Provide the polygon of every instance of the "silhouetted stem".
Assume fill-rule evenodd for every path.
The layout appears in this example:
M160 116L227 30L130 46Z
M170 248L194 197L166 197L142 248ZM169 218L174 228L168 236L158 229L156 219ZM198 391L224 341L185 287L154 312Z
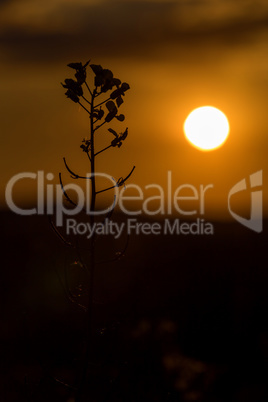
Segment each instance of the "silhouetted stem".
M62 182L61 173L59 173L59 179L62 191L65 197L68 202L76 207L77 205L68 195L65 190Z
M107 123L105 120L104 122L95 128L94 131L96 131L106 123Z
M72 178L77 179L91 179L91 176L81 176L75 173L71 170L67 164L65 157L64 156L63 160L66 168L70 174L71 174Z
M135 168L135 167L134 165L130 173L123 179L119 179L115 185L113 186L111 186L105 189L97 191L96 194L98 194L112 189L116 187L119 187L125 184L126 180L130 177L133 172Z
M94 107L96 108L107 102L107 101L111 99L110 97L105 100L101 102L97 105Z
M94 224L95 198L96 200L95 170L95 156L94 147L95 149L94 142L94 134L93 119L94 105L94 101L96 89L95 88L92 95L91 104L90 125L90 146L91 146L90 150L91 156L90 154L91 170L92 179L91 184L91 219Z
M85 84L91 96L93 95L91 90L88 85L86 81L85 80Z
M113 146L111 145L110 145L106 147L94 154L96 155L93 156L96 156L106 150L110 148L111 147Z
M89 152L86 152L87 155L90 162L91 162L91 158L89 154Z
M90 101L88 101L82 94L82 97L87 103L91 105Z
M90 113L88 109L79 101L80 102L78 102L81 107L90 115Z
M117 138L109 145L95 153L95 132L99 129L106 123L108 123L115 117L122 122L122 115L116 116L112 113L106 115L103 122L101 123L104 113L100 106L108 102L111 98L111 96L95 105L96 98L102 95L102 99L109 94L103 95L105 90L102 85L95 85L93 92L87 83L84 79L86 66L89 64L89 60L86 64L76 63L71 63L67 65L76 70L77 83L72 80L65 80L66 85L62 86L68 89L66 96L76 103L77 103L86 111L89 116L90 122L90 140L82 140L86 143L80 146L87 155L90 165L91 172L90 176L81 176L71 170L64 157L64 163L67 170L73 179L91 179L90 196L90 222L92 229L95 223L96 195L113 188L123 186L132 173L135 168L135 165L129 174L124 178L118 179L114 186L98 191L96 191L95 162L95 157L106 150L113 146L120 147L122 142L127 136L127 130L122 134L119 137L114 130L109 129ZM75 245L65 239L52 222L51 223L55 232L64 243L66 245L75 249L82 268L88 273L89 279L87 288L88 292L88 298L86 307L80 304L76 301L77 295L72 292L69 286L68 272L65 269L65 284L60 277L60 282L64 287L66 295L71 302L86 311L84 348L76 379L78 387L75 388L56 378L55 381L75 391L75 402L84 402L86 394L89 365L93 361L94 343L94 336L96 324L94 306L93 302L94 298L94 278L96 261L95 256L95 243L96 235L94 233L90 240L89 247L90 254L89 261L89 265L84 265L80 252L83 248L79 246L78 240ZM63 194L68 202L77 207L77 205L66 192L63 185L61 174L59 174L59 178ZM89 99L76 90L84 83L90 95L86 94ZM105 219L109 219L115 207L116 201L115 195L113 205ZM124 253L126 246L122 251L115 256L114 261L120 258ZM128 84L122 85L122 95L129 88ZM96 76L99 76L92 64L91 66ZM78 100L86 101L87 107ZM116 101L119 107L123 100ZM82 81L78 79L77 73L81 78L82 71ZM83 207L83 211L88 215L88 209L86 212ZM95 78L95 83L99 84L98 80ZM110 108L108 103L108 112L110 112ZM97 67L102 70L102 66ZM110 102L112 106L115 102ZM100 107L100 111L96 109ZM99 125L95 124L99 121Z
M95 236L91 237L90 248L89 276L89 292L86 321L86 343L85 348L84 359L78 391L76 397L76 402L81 402L86 384L88 368L92 352L93 332L94 327L93 316L94 285L95 257ZM88 153L88 157L90 158L91 174L91 190L90 213L90 219L91 227L93 227L95 219L94 214L95 209L96 193L95 170L95 159L94 150L95 146L94 141L93 115L94 109L94 100L96 93L96 87L92 94L91 101L90 124L90 142L91 146L90 151L90 157Z

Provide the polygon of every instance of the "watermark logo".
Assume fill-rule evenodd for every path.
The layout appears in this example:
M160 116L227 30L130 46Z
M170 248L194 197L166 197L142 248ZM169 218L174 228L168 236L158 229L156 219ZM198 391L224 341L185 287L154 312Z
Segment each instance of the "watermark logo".
M82 211L89 215L103 215L108 214L118 205L120 211L129 216L144 215L149 216L162 215L166 214L170 216L175 213L183 216L192 217L196 215L202 217L205 213L205 197L206 193L209 189L214 188L212 184L196 187L190 184L183 184L176 188L173 188L172 177L172 172L168 170L167 177L167 182L165 187L155 184L149 184L142 188L135 184L130 184L120 190L112 176L102 173L94 173L95 177L104 179L109 182L111 191L110 196L111 203L108 207L102 210L96 210L92 211L90 207L91 195L91 189L90 180L92 175L87 175L86 190L82 189L79 185L71 183L64 186L58 184L54 186L50 183L53 179L54 175L50 173L46 174L42 171L38 171L37 174L29 172L20 173L12 177L7 184L5 194L6 202L10 209L14 212L21 215L51 215L56 214L56 226L63 226L64 216L72 216L77 215ZM13 190L17 183L26 179L34 180L37 193L37 204L36 208L27 209L22 208L15 204L13 197ZM76 201L71 203L67 209L64 202L69 191L74 192ZM147 191L153 190L154 194L148 196ZM125 194L129 190L133 191L131 195ZM128 202L132 202L132 208L128 207ZM73 201L67 197L67 201ZM188 204L185 205L186 200Z
M51 173L46 174L42 170L36 173L26 172L17 174L11 178L7 184L5 194L7 204L12 211L21 215L54 215L56 227L63 227L65 216L76 216L82 211L88 215L97 215L101 217L110 213L117 205L122 213L132 217L140 215L147 216L159 215L173 217L171 223L175 215L184 216L191 219L198 216L197 221L191 223L191 227L177 219L174 227L166 221L162 231L165 235L169 233L186 234L212 234L212 224L205 225L205 208L207 192L213 189L213 184L203 185L196 187L190 184L182 184L175 188L172 179L172 172L168 170L166 183L163 187L157 184L149 184L142 188L134 183L120 189L113 177L104 173L95 173L96 177L109 183L110 197L110 205L102 210L91 210L91 181L92 175L88 175L85 190L76 184L71 183L64 186L60 184L52 185L52 181L55 176ZM263 231L263 222L262 189L258 188L262 185L262 169L249 176L249 187L245 178L234 185L228 193L228 210L232 217L242 225L258 233ZM31 180L35 182L37 197L37 204L35 208L25 209L15 204L13 197L13 190L17 183L24 180ZM248 219L234 212L231 207L231 200L234 195L246 190L250 191L250 218ZM75 219L70 219L68 229L72 232L83 233L90 238L94 232L107 232L120 236L123 229L110 225L109 230L100 225L93 228L80 224L75 225ZM138 227L130 218L128 232L143 233L148 232L147 228L148 224ZM66 194L70 191L75 195L75 201L66 208L64 200L70 201ZM149 232L156 235L157 228L153 227Z
M263 210L262 203L262 190L251 190L251 199L250 218L248 219L245 218L232 211L230 204L231 197L239 192L247 190L247 185L245 177L244 179L235 184L229 192L228 197L228 208L230 213L233 217L235 219L240 223L250 229L258 233L262 232L263 227L262 210ZM262 170L261 170L254 173L249 176L250 188L253 189L262 186Z
M76 219L70 218L66 220L66 235L82 235L89 239L95 235L112 235L116 240L120 237L124 231L129 235L135 234L136 235L162 235L160 234L169 235L214 235L214 228L211 223L199 218L195 221L191 222L184 222L179 219L172 220L166 219L162 222L140 222L134 218L127 219L126 222L118 223L107 219L103 222L96 222L93 224L81 222L77 223Z

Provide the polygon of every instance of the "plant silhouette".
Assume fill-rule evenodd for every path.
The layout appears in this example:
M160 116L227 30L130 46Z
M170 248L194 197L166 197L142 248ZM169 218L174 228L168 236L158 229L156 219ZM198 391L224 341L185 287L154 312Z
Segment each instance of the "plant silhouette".
M88 115L89 119L89 138L84 138L80 146L81 150L86 156L89 162L91 172L86 175L80 175L73 171L67 163L66 158L63 158L64 164L72 179L90 180L90 201L89 218L91 227L95 224L96 199L99 194L124 185L134 170L135 165L127 176L118 179L113 186L97 190L96 181L96 157L110 148L120 148L127 137L129 128L125 128L122 132L118 132L110 127L106 127L111 136L110 144L101 149L96 149L95 140L95 136L97 131L114 120L121 122L125 121L125 116L119 112L119 108L124 102L125 93L130 89L129 85L114 76L111 70L102 68L100 65L92 64L88 60L84 65L80 62L67 64L74 72L74 78L67 78L62 85L66 90L65 95L73 102L79 104ZM85 345L80 367L78 371L76 384L73 388L75 391L75 402L81 402L85 396L85 389L87 384L88 370L92 350L94 347L94 327L93 316L94 294L94 275L96 263L95 250L96 233L89 240L89 260L86 264L82 258L80 252L81 248L76 240L75 245L68 240L61 234L56 226L51 222L53 228L57 234L66 245L75 249L78 259L78 265L88 274L88 280L87 305L81 304L77 297L73 294L68 285L68 281L64 282L60 279L69 300L80 308L83 309L86 315ZM61 172L59 178L62 190L67 202L74 206L78 205L67 192L64 187ZM94 79L93 89L87 84L87 70L90 69ZM113 211L115 202L104 218L109 219ZM116 253L114 260L120 258L123 254L124 250Z

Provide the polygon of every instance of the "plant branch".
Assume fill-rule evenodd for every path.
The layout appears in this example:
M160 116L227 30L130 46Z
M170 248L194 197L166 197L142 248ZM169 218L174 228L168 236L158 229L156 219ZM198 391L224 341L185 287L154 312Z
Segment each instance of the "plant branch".
M58 378L51 376L49 376L49 378L57 383L58 383L67 388L73 391L75 391L78 389L68 384L63 381L58 379Z
M123 121L123 115L116 116L111 111L111 105L108 104L108 115L103 119L105 113L100 106L106 103L111 99L110 92L105 93L116 85L118 90L118 94L124 95L124 92L129 89L129 85L124 83L119 87L120 80L114 78L112 72L97 65L91 64L90 66L95 76L95 80L91 90L86 80L86 68L89 64L89 60L86 64L78 63L71 63L67 65L76 70L75 77L77 81L70 79L66 79L64 87L67 91L66 95L74 102L79 104L89 115L90 127L89 125L90 138L82 142L81 148L87 155L90 166L90 175L82 176L72 171L68 165L65 158L63 158L65 166L72 179L90 179L90 205L89 210L81 209L89 216L90 224L93 227L96 221L95 215L96 205L96 195L113 188L123 186L135 169L135 165L125 178L122 177L114 181L114 186L98 191L96 191L96 156L113 146L121 146L123 141L127 135L127 130L118 136L116 132L109 129L116 137L109 145L100 150L95 151L95 132L115 117L120 121ZM87 300L85 306L80 305L76 300L80 300L75 288L72 287L70 267L65 263L64 267L65 269L59 278L61 284L67 297L70 301L86 311L85 324L85 328L84 349L80 365L78 369L76 381L78 386L74 389L76 402L82 402L86 396L88 388L87 383L89 366L95 346L94 337L96 333L96 312L94 308L94 301L95 285L94 281L96 262L96 241L99 238L95 232L89 241L89 247L85 248L81 247L77 238L69 241L69 237L66 234L67 240L60 232L56 225L51 220L51 225L56 234L64 244L75 249L77 256L80 269L85 270L88 277L86 289L87 293ZM59 179L63 195L68 202L75 207L79 206L78 198L74 197L74 202L64 189L66 188L68 192L68 185L63 185L61 172L59 175ZM111 261L115 261L119 259L123 256L128 244L129 237L128 235L125 247L116 253ZM81 251L84 249L89 251L89 260L86 265L82 260ZM113 204L107 213L105 219L110 219L116 204L116 195ZM59 383L68 387L62 380L54 379ZM118 108L121 104L122 100L118 99L117 102ZM85 92L84 94L82 88L83 83ZM97 101L95 99L102 95Z
M71 302L79 307L85 311L87 311L86 307L79 303L71 297L66 288L58 271L54 268L55 271L61 286L64 292L67 299Z
M116 187L119 187L125 184L126 180L130 177L133 172L135 168L135 166L134 166L129 174L123 179L123 178L118 180L116 184L115 185L102 190L96 192L96 194L98 194L112 189Z
M89 278L89 284L88 288L89 292L87 308L85 349L83 359L83 363L80 375L78 390L76 397L76 402L81 402L83 393L85 387L89 363L89 362L93 348L92 346L93 332L94 321L93 320L94 287L95 261L95 239L93 234L90 244ZM91 97L90 127L90 163L92 179L91 183L90 222L93 227L95 220L94 214L95 208L96 192L95 169L95 152L93 119L94 107L94 101L97 91L96 86Z
M76 300L75 295L71 292L69 284L67 269L67 267L66 265L64 271L65 283L65 287L66 293L68 297L68 298L71 302L75 304L79 307L82 308L86 313L87 309L87 308Z
M105 100L101 102L97 105L93 108L97 108L108 101L109 100L112 98L110 97Z
M66 168L71 175L72 178L77 179L91 179L91 177L89 176L81 176L75 173L71 170L67 164L65 157L63 157L63 160Z
M104 93L100 91L101 92L97 92L96 90L95 98L96 98L101 95Z
M95 208L96 189L95 176L95 151L94 132L93 121L94 105L94 101L96 90L96 88L95 88L92 95L91 103L90 124L90 155L91 173L92 177L91 186L91 211L94 212Z
M85 80L85 84L91 96L92 96L92 92L88 85L86 81Z
M77 204L73 201L72 200L68 195L65 190L63 185L61 177L61 173L59 173L59 178L62 190L63 193L68 202L70 202L72 205L77 206Z
M76 248L75 247L72 243L67 241L62 235L57 228L53 222L51 217L49 217L49 222L52 228L56 234L65 245L72 248Z
M80 253L80 250L89 251L89 248L75 245L72 243L67 241L65 237L62 235L53 222L51 217L49 217L49 222L53 230L62 242L67 246L76 250L78 258L81 264L85 270L88 270L87 266L85 264L82 260ZM110 215L108 214L112 212L110 211L109 211L107 215Z
M91 163L91 158L89 154L89 152L86 152L88 158Z
M95 126L94 132L98 130L100 128L106 123L108 122L104 121L103 123L96 127Z
M106 147L94 154L96 155L94 155L96 158L97 155L103 152L113 146L111 145L110 145Z
M79 101L80 102L78 102L81 107L90 115L90 113L88 109Z
M88 101L82 94L82 98L90 105L91 105L90 101Z

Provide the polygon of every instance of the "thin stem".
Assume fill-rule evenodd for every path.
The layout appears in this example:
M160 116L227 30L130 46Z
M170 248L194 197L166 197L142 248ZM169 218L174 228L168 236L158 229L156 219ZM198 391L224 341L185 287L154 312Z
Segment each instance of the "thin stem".
M89 293L87 310L86 321L86 340L84 355L84 360L83 364L80 378L79 385L76 397L76 402L81 402L86 382L89 362L93 348L92 344L93 340L93 329L94 325L93 318L94 285L95 257L95 236L91 237L90 248L89 276ZM91 185L90 220L91 227L93 227L95 220L94 213L95 209L96 193L95 170L95 162L94 147L95 149L94 138L93 116L94 108L94 100L96 93L96 87L93 91L91 98L90 126L90 157L88 152L87 153L90 160L91 172L91 178L92 176Z
M80 102L78 102L83 109L90 115L90 113L88 109L79 101Z
M91 208L90 208L92 213L91 216L91 221L92 219L94 224L94 215L95 205L96 193L95 172L95 154L94 147L95 149L94 138L94 132L96 129L94 131L93 123L94 103L94 101L96 89L94 89L92 96L91 103L90 124L90 153L91 173L92 177L91 188Z
M49 377L49 378L57 383L58 383L67 388L73 391L76 391L76 388L72 386L57 378L52 376Z
M107 102L107 101L111 99L111 97L110 97L105 100L101 102L97 105L94 107L96 108Z
M91 90L88 85L86 81L85 80L85 84L92 98L92 94L93 95Z
M91 179L91 177L87 176L81 176L75 173L71 170L67 164L65 157L64 156L63 160L66 168L71 175L72 178L77 179Z
M115 187L119 187L118 186L117 182L114 186L109 187L102 190L97 191L96 194L99 194L104 192L115 188Z
M91 105L90 101L88 101L82 94L82 98L90 105Z
M60 284L67 299L72 303L86 312L87 310L87 308L72 298L68 290L64 284L60 275L56 268L54 267L55 272L58 278Z
M65 284L65 288L67 296L70 301L75 304L86 312L87 312L87 308L83 305L77 301L75 296L72 292L69 285L68 275L67 270L67 266L65 266L64 272Z
M133 167L129 174L124 178L119 179L114 186L111 186L105 189L97 191L96 194L97 194L107 191L116 187L119 187L125 184L126 180L130 177L133 172L135 168L135 166L133 166Z
M120 184L120 186L124 184L127 179L131 176L135 168L135 166L133 166L132 171L131 169L130 173L125 177L126 178L121 180L119 186Z
M106 147L94 154L96 155L94 155L96 158L97 155L110 148L111 147L113 146L111 145L110 145Z
M87 247L78 246L77 243L75 246L73 243L69 242L65 238L59 231L56 226L53 222L50 216L49 219L49 223L50 223L52 228L55 233L64 244L69 247L75 249L76 253L77 251L78 258L83 267L86 271L88 270L86 266L82 260L81 256L80 251L81 250L89 251L89 248Z
M96 98L104 93L100 92L102 91L99 92L96 91L95 98Z
M62 182L61 173L59 173L59 179L62 191L65 197L68 202L76 207L77 205L68 195L65 190Z
M65 245L72 248L76 248L75 247L72 243L67 241L59 231L53 222L51 217L49 217L49 221L51 225L52 228L56 234Z
M86 151L86 153L88 157L90 162L91 162L91 158L88 151L87 153Z
M104 122L95 128L94 131L96 131L100 128L106 123L107 123L105 120Z

